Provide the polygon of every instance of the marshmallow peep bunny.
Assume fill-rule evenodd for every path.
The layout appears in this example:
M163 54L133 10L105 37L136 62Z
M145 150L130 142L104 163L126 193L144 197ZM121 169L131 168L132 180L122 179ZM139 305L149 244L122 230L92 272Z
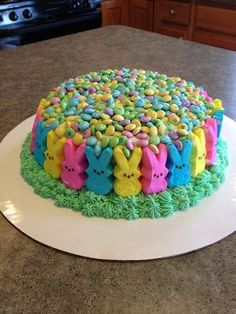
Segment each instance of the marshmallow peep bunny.
M189 136L192 142L192 149L190 158L191 172L192 176L196 176L200 173L205 169L206 161L206 144L205 135L203 130L200 126L195 132L192 132Z
M85 181L87 177L85 171L87 167L87 161L85 155L85 143L82 143L79 147L74 145L72 140L68 139L66 142L64 147L65 159L63 163L63 171L61 175L61 178L64 183L70 188L78 190L82 188L85 184Z
M167 184L166 177L168 170L165 165L167 160L167 149L166 145L161 143L158 147L160 153L156 154L148 147L144 147L142 151L142 165L141 169L142 177L141 181L142 187L142 191L147 194L157 193L163 191L167 188Z
M66 141L66 138L64 137L60 139L57 138L53 130L52 130L48 133L47 140L47 149L45 153L46 159L44 163L44 167L45 171L49 173L53 178L58 178L61 176L62 170L62 163L64 159L64 145Z
M41 111L42 110L38 109L35 117L32 129L32 136L30 145L30 149L33 154L35 150L35 148L36 135L37 123L42 119L41 115Z
M42 120L39 120L37 123L36 130L36 134L34 148L34 154L35 158L40 165L41 166L43 167L45 160L45 152L47 145L47 136L49 132L51 129L50 127L46 127Z
M116 146L114 150L114 156L116 163L115 169L114 170L114 174L116 178L114 184L114 189L116 193L121 196L130 196L138 194L141 190L142 186L139 180L141 174L140 170L139 165L142 155L142 151L140 147L135 147L132 153L131 152L131 157L127 160L120 146Z
M208 118L205 122L203 129L205 133L206 143L206 165L208 166L212 165L215 161L216 157L216 152L217 134L217 124L216 120L212 118Z
M176 146L172 143L168 143L168 157L167 166L169 170L168 179L168 186L172 188L174 187L188 184L190 180L190 166L189 162L192 145L191 141L189 140L185 140L182 142L183 146L183 147L181 151L178 150Z
M112 175L113 171L113 167L112 162L113 152L112 148L108 147L104 149L98 158L95 153L95 149L90 146L86 146L85 152L89 165L85 172L89 175L86 181L86 187L97 194L103 195L107 194L112 190L113 186L113 179Z

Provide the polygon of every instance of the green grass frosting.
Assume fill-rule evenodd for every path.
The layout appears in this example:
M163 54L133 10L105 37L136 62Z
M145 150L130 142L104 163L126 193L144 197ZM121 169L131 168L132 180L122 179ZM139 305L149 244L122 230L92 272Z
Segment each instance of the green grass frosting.
M57 207L65 207L81 213L86 216L94 217L93 216L116 219L126 219L130 220L140 218L156 218L169 216L178 210L182 211L187 209L200 203L203 198L212 194L225 179L225 169L228 163L226 143L221 139L218 140L217 147L217 158L216 163L191 180L188 185L174 188L170 188L158 194L148 195L141 192L137 196L121 197L112 192L105 196L96 194L84 188L80 191L72 190L66 187L63 182L58 179L54 179L38 164L30 150L31 133L27 135L23 144L20 156L21 160L21 173L26 182L33 187L35 193L44 198L52 199Z

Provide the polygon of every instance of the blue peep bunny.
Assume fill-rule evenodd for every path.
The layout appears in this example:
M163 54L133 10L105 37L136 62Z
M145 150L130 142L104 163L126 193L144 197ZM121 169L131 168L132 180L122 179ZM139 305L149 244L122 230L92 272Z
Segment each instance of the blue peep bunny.
M190 164L189 162L192 145L191 141L189 140L185 140L182 142L183 146L183 147L181 151L179 151L173 143L169 143L168 146L168 154L167 167L169 170L168 177L167 175L168 181L168 186L172 188L177 186L184 185L188 184L190 180Z
M112 190L113 186L113 175L112 177L113 169L112 160L113 154L113 150L109 147L104 149L99 157L96 156L94 148L87 146L85 150L85 154L89 164L88 168L86 170L88 177L86 181L86 187L97 194L103 195L107 194Z
M40 120L37 124L36 130L35 147L34 154L35 158L42 167L43 167L45 159L45 155L44 152L46 151L47 145L47 138L48 132L52 129L49 127L44 126L43 122Z

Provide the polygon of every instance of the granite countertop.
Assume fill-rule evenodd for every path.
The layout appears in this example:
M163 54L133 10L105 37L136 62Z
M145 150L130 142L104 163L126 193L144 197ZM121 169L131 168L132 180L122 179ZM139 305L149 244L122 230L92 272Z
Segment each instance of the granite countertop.
M64 253L45 246L34 241L16 229L0 214L0 313L158 313L235 313L235 283L233 275L236 269L235 246L236 235L234 234L211 246L182 256L166 259L141 262L106 262L79 257ZM203 86L208 90L210 95L222 99L227 115L236 120L235 106L236 92L236 53L234 52L121 26L110 26L103 28L85 32L0 52L0 140L4 137L12 128L34 113L39 100L54 86L69 78L91 71L107 68L119 68L123 66L134 68L153 69L172 75L177 75Z

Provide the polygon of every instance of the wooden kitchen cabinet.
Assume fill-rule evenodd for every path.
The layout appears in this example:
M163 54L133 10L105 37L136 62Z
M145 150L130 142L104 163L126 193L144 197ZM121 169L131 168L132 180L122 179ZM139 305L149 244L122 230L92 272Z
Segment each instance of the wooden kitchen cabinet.
M216 7L209 3L205 1L197 1L195 10L194 14L193 29L192 36L191 40L195 41L220 47L225 48L236 50L236 6L229 6L219 5Z
M156 1L155 10L155 20L154 31L167 35L177 37L181 37L185 39L189 39L189 27L191 16L191 1L176 1L164 0Z
M225 4L225 0L196 0L109 0L101 2L103 25L119 24L156 32L167 35L203 43L224 48L232 49L236 51L236 3L232 0L232 4Z
M154 4L154 0L110 0L106 1L102 1L101 5L102 13L102 26L115 24L118 25L126 25L144 30L153 31L153 24Z
M102 1L101 3L102 17L102 26L111 25L125 25L130 26L129 9L129 1L125 0L109 0L107 1Z
M131 0L131 5L130 9L131 13L131 25L132 27L150 31L153 31L153 27L154 5L153 0Z

